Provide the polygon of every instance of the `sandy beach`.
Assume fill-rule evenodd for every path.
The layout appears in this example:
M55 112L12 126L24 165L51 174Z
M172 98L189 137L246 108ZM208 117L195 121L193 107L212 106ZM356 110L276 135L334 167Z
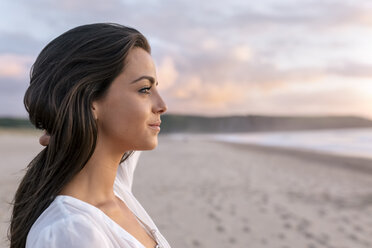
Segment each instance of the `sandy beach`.
M275 248L318 248L322 247L335 248L367 248L372 246L372 162L325 156L318 156L308 153L284 151L273 149L213 142L193 137L181 139L176 139L165 135L159 137L159 145L155 150L143 152L139 160L134 183L134 193L153 219L173 248L195 247L212 248L232 247L241 248L249 247L256 248L266 247ZM38 143L38 132L9 133L0 131L1 184L0 191L1 247L8 247L5 238L10 212L9 206L23 169L42 147Z

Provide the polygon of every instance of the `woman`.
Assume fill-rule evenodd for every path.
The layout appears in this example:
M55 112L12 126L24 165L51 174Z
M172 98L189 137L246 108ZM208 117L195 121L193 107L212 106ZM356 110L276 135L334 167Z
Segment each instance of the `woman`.
M157 146L157 138L160 128L160 116L168 108L158 93L155 66L150 54L150 47L145 37L136 30L116 24L92 24L78 27L70 30L50 42L40 53L32 68L30 85L25 94L24 101L30 120L37 128L45 130L51 136L44 136L39 141L46 146L31 162L14 198L14 205L10 228L10 237L11 247L136 247L170 247L151 219L132 194L131 189L133 172L141 150L151 150Z

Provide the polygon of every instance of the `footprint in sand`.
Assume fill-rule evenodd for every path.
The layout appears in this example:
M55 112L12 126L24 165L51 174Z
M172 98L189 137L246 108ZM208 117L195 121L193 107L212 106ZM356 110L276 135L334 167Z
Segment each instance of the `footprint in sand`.
M242 229L243 232L248 233L251 231L250 228L251 227L246 226L245 225Z
M213 202L213 198L209 196L207 198L206 196L206 201L209 205L210 204Z
M267 239L263 238L261 240L261 244L265 244L263 245L267 244Z
M222 209L221 205L217 205L214 207L216 211L221 211Z
M267 205L268 201L269 203L269 198L267 194L263 194L261 198L261 202L262 204Z
M230 244L235 244L237 240L233 237L230 237L228 241L229 241Z
M306 231L306 232L303 233L304 237L308 239L313 239L314 237L315 236L311 233Z
M263 207L260 207L260 212L264 214L267 212L267 209Z
M241 218L244 223L248 223L248 221L249 221L247 217L243 217Z
M365 247L372 247L372 243L368 242L370 241L365 241L363 242L362 242Z
M311 222L310 221L306 219L302 219L302 221L301 219L297 226L297 230L301 232L301 231L305 231L311 224Z
M225 232L225 228L223 226L219 225L216 227L216 230L221 233L224 232Z
M214 220L218 222L221 222L221 220L215 213L211 212L209 212L208 215L209 218Z
M354 241L359 241L359 238L354 234L350 234L349 233L348 238Z
M291 223L285 222L287 223L283 223L285 224L283 225L285 229L292 229L292 227Z
M282 240L286 239L286 238L285 234L281 233L279 233L278 236L278 238Z
M350 222L349 218L345 216L345 217L342 218L342 221L347 224L351 223Z
M279 214L282 213L284 208L281 206L277 204L274 204L274 211Z
M319 244L324 245L325 245L329 242L330 238L327 234L323 233L318 237L317 236L316 240Z
M355 224L354 229L356 232L359 232L363 233L364 231L364 230L361 226L357 225L356 226Z
M359 214L353 214L353 217L352 218L354 221L359 219Z
M230 207L230 214L231 216L235 216L236 214L236 206L233 204L231 204Z
M289 213L284 213L280 215L280 218L283 220L291 219L289 218L291 217Z
M337 229L339 232L344 233L345 233L345 229L341 226L340 225Z
M319 217L323 217L326 216L327 212L325 211L327 210L321 209L318 210L318 215Z
M193 240L192 243L193 247L200 247L201 245L201 243L197 240Z

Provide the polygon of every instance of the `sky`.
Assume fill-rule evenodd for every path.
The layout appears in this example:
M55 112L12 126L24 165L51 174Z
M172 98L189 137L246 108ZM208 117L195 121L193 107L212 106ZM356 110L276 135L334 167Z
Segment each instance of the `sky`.
M71 28L88 23L113 22L136 28L147 37L152 47L152 55L156 63L159 85L159 91L167 105L169 114L191 114L209 116L244 115L251 114L272 115L351 115L372 118L372 0L263 0L259 1L229 0L200 1L154 0L61 0L57 1L43 0L1 0L0 8L0 116L27 117L23 104L23 97L29 83L29 71L39 52L53 39Z

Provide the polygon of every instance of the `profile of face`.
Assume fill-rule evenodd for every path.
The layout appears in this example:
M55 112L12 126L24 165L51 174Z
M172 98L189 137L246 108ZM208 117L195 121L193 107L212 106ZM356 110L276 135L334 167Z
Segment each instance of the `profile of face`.
M143 49L135 47L129 51L126 61L124 69L113 81L103 98L97 100L92 103L92 111L97 121L98 131L97 144L104 144L104 146L119 152L134 150L149 150L153 149L157 146L159 129L153 124L160 124L160 115L166 112L167 106L159 94L157 87L157 81L155 64L150 54Z

